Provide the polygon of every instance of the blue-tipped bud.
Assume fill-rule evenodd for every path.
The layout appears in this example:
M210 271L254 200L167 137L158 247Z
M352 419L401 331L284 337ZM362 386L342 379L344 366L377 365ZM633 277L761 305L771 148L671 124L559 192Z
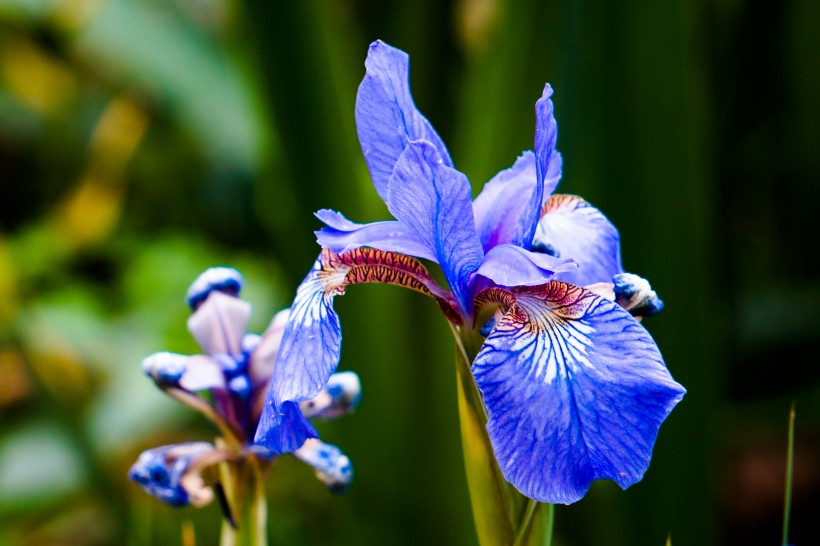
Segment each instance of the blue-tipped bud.
M228 389L245 401L249 399L252 389L251 380L247 374L240 374L242 375L237 375L228 381Z
M358 406L361 398L361 383L357 374L351 371L332 374L326 385L318 395L312 399L301 403L300 408L304 416L308 418L331 419L350 413Z
M342 453L336 446L324 443L316 439L308 439L294 454L301 460L312 466L318 479L324 483L331 492L338 493L346 491L353 479L353 468L349 458Z
M241 348L244 354L248 354L252 353L259 345L262 339L262 336L255 334L247 334L242 338Z
M212 291L218 291L234 297L238 296L244 285L244 279L240 273L235 269L227 267L215 267L208 269L199 276L192 284L188 290L186 297L187 303L192 310L196 310L201 303L205 301Z
M624 273L613 276L614 291L616 302L630 312L633 316L648 316L653 315L661 311L664 305L655 292L651 288L649 282L637 275L629 273Z
M159 386L177 386L187 370L188 356L167 352L159 352L145 358L142 362L142 369L144 373L153 379Z
M186 478L186 474L197 459L214 451L214 447L210 444L202 442L164 446L144 451L129 471L129 478L138 483L145 491L166 503L178 507L190 504L201 505L210 501L213 493L204 484L198 475L193 475Z
M245 355L240 355L237 357L223 353L215 355L212 357L219 366L227 378L232 378L246 373L248 365L248 360Z

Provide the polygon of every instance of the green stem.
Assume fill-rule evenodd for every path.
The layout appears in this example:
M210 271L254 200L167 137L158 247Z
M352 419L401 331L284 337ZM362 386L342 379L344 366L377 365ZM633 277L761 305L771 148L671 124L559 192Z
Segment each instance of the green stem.
M261 462L252 456L234 461L227 461L221 464L220 472L225 492L236 526L234 527L227 519L223 520L220 545L225 546L267 546L267 508L265 490L265 472Z
M790 409L788 431L787 449L786 476L784 502L782 543L783 546L788 546L788 541L792 493L793 471L794 443L795 402L793 402Z
M553 507L525 497L506 481L498 465L486 430L487 413L471 372L471 364L483 342L483 338L475 332L452 328L457 344L456 360L458 399L464 460L475 526L481 546L543 546L551 544L553 512Z
M514 544L514 546L519 546L523 545L527 535L529 534L530 526L534 514L538 505L537 501L530 499L527 504L524 516L519 525Z

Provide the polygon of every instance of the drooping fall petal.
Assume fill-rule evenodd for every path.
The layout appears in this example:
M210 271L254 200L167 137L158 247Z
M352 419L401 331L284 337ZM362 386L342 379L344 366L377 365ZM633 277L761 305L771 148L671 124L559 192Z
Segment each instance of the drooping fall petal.
M639 480L647 469L660 425L686 391L672 379L651 336L628 312L613 302L577 286L555 281L542 286L503 291L495 288L496 299L508 308L491 332L475 360L472 370L489 414L487 429L504 477L529 498L551 503L571 503L581 498L595 479L612 479L624 489Z
M298 403L315 397L327 383L330 376L338 365L341 345L341 331L339 319L333 307L334 298L345 293L347 285L376 282L403 286L433 297L452 321L459 321L454 305L448 293L438 286L420 262L408 256L366 248L361 248L339 255L324 249L297 291L283 335L256 435L255 442L277 453L291 452L300 447L306 438L315 437L315 431L304 418L298 408Z

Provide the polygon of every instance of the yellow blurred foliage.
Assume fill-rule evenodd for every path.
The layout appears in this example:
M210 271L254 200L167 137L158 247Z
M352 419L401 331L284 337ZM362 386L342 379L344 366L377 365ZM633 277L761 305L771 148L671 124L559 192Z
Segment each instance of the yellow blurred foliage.
M17 307L17 280L14 265L8 247L1 234L0 237L0 331L6 328L15 312Z
M108 236L118 221L121 209L124 186L124 171L145 133L148 123L148 114L131 99L120 97L113 100L103 114L92 135L89 153L89 164L77 187L62 204L57 215L57 228L72 248L100 242Z
M22 401L30 397L32 389L31 380L27 372L23 358L17 351L9 349L0 349L0 377L2 380L0 383L0 410L6 407Z
M90 377L87 369L66 340L61 338L60 333L52 330L38 332L38 343L28 343L27 360L43 387L55 398L70 403L87 397L90 391Z
M26 38L14 37L7 37L0 46L0 71L9 90L32 107L43 113L52 113L71 101L77 93L78 84L72 72L63 62L49 55Z

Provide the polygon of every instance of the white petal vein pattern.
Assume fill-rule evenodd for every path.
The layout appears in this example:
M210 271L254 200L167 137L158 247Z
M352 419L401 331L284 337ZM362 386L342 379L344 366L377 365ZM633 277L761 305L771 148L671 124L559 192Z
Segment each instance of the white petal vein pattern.
M594 479L611 478L624 488L639 480L647 468L659 426L686 391L671 378L652 339L638 322L616 304L577 286L555 281L543 286L514 290L516 300L487 339L472 368L488 412L488 432L504 477L526 495L542 502L571 503L582 497Z

